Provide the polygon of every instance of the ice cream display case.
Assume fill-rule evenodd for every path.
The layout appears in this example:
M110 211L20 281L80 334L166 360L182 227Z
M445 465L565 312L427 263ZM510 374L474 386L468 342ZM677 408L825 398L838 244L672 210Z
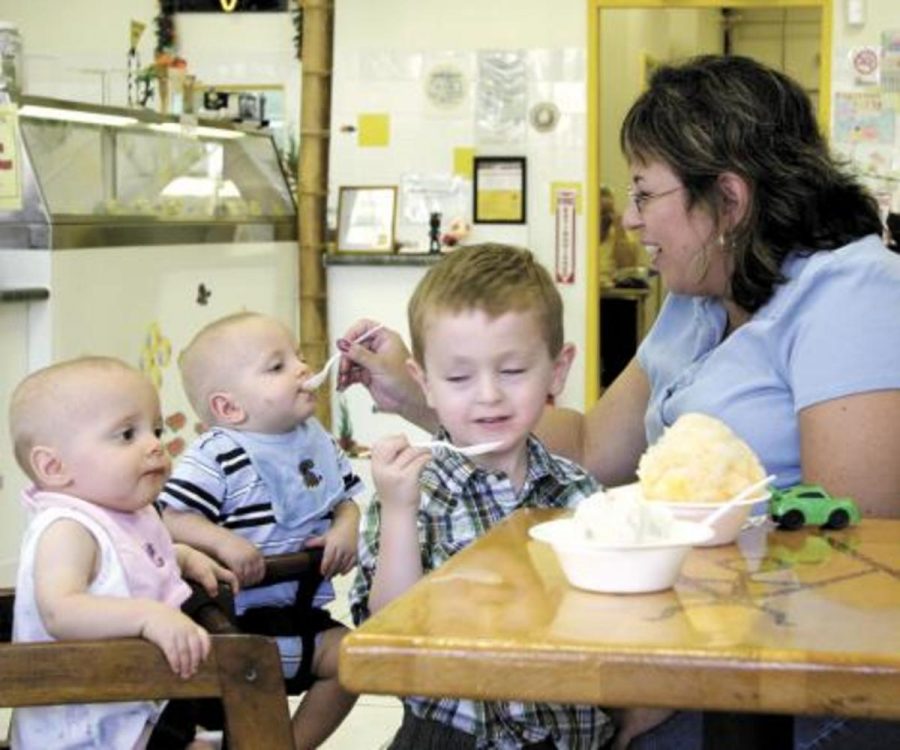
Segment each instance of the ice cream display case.
M19 110L20 164L23 199L21 209L3 214L2 247L61 249L103 246L148 245L256 239L292 239L296 233L294 201L271 136L263 132L242 130L223 122L178 120L148 111L81 105L44 98L23 97Z
M297 218L293 194L271 135L261 131L244 131L226 123L180 120L147 111L104 107L22 97L14 123L16 148L12 158L19 186L17 205L0 204L0 334L4 359L0 374L0 409L5 415L11 390L28 371L84 353L117 356L145 371L160 388L166 425L165 443L175 458L200 428L181 390L176 361L178 353L203 324L228 313L250 309L274 315L298 330ZM26 480L13 461L6 428L0 434L0 583L7 583L22 527L17 498Z

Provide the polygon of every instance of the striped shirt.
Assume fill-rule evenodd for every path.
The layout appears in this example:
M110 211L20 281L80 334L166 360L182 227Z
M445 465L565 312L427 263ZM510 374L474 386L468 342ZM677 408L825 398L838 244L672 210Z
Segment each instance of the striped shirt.
M423 572L435 569L517 509L532 507L572 507L597 489L596 482L576 464L550 454L535 437L528 440L528 471L524 486L518 494L505 474L485 472L455 452L444 452L427 464L420 481L422 493L418 515L419 539ZM601 710L592 706L557 705L522 702L482 702L451 698L405 697L404 703L419 718L443 723L475 736L477 750L517 750L523 746L549 739L561 750L586 750L602 747L613 733L611 721ZM357 625L369 616L368 601L379 550L380 506L376 497L367 510L361 528L358 572L350 595L351 612Z
M246 451L224 432L215 428L200 436L179 460L158 499L160 505L179 511L198 513L210 521L239 535L256 546L263 555L297 552L303 548L307 539L325 532L331 524L335 507L361 493L365 486L353 471L348 459L331 435L312 419L305 424L314 423L322 441L328 441L342 482L336 492L317 496L310 494L309 502L319 504L319 512L313 521L298 528L287 528L276 523L271 496ZM264 606L289 607L296 601L298 582L288 581L267 586L241 590L236 597L235 603L238 616L249 609ZM278 638L286 676L293 676L299 663L300 647L299 638ZM330 581L322 581L312 604L318 608L334 600L334 590ZM304 456L297 456L297 466L303 462Z

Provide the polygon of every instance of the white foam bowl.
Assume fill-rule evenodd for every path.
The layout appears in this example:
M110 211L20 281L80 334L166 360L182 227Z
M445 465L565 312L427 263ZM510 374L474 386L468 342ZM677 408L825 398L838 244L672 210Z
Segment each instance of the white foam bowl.
M714 533L710 540L697 546L713 547L733 543L746 524L754 505L768 502L769 492L755 497L737 502L721 517L717 519L712 526ZM676 519L701 523L722 505L718 503L691 503L660 501L650 501L662 503L671 510Z
M712 529L700 523L676 520L673 524L671 536L667 540L632 544L599 544L585 540L572 518L564 518L536 525L528 529L532 538L549 544L553 549L568 580L573 586L590 591L609 593L644 593L664 590L672 587L680 574L685 558L691 548L709 540L713 533Z
M746 524L754 506L760 505L764 508L771 494L767 491L762 491L759 495L738 502L713 524L714 535L707 541L696 546L711 547L733 543ZM670 509L675 518L679 520L702 523L724 503L709 502L681 502L662 500L650 500L646 502L663 505ZM639 482L607 490L612 496L629 495L643 497Z

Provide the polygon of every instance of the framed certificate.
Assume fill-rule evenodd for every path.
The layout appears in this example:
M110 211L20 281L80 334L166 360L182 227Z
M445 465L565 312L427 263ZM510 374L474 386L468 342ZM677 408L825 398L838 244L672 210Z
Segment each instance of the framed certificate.
M339 189L338 218L336 251L340 253L392 253L394 249L394 233L397 197L397 186L346 186Z
M522 157L474 157L474 171L473 196L474 194L473 219L475 223L497 223L520 224L526 222L526 159Z

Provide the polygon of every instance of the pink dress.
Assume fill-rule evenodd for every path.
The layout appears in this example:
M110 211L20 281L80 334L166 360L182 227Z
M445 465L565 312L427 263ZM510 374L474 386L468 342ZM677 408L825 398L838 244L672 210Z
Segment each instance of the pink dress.
M190 596L190 589L181 578L171 538L154 508L149 506L133 513L111 511L68 495L30 490L23 493L23 502L31 516L22 544L17 580L13 632L14 642L42 642L55 640L46 631L37 608L34 589L33 566L37 544L43 532L54 522L62 518L71 519L84 526L96 540L100 551L99 571L87 590L93 595L129 598L147 598L166 603L176 609ZM141 702L69 705L21 708L14 711L11 738L12 747L24 750L138 748L144 747L164 703L145 700Z

